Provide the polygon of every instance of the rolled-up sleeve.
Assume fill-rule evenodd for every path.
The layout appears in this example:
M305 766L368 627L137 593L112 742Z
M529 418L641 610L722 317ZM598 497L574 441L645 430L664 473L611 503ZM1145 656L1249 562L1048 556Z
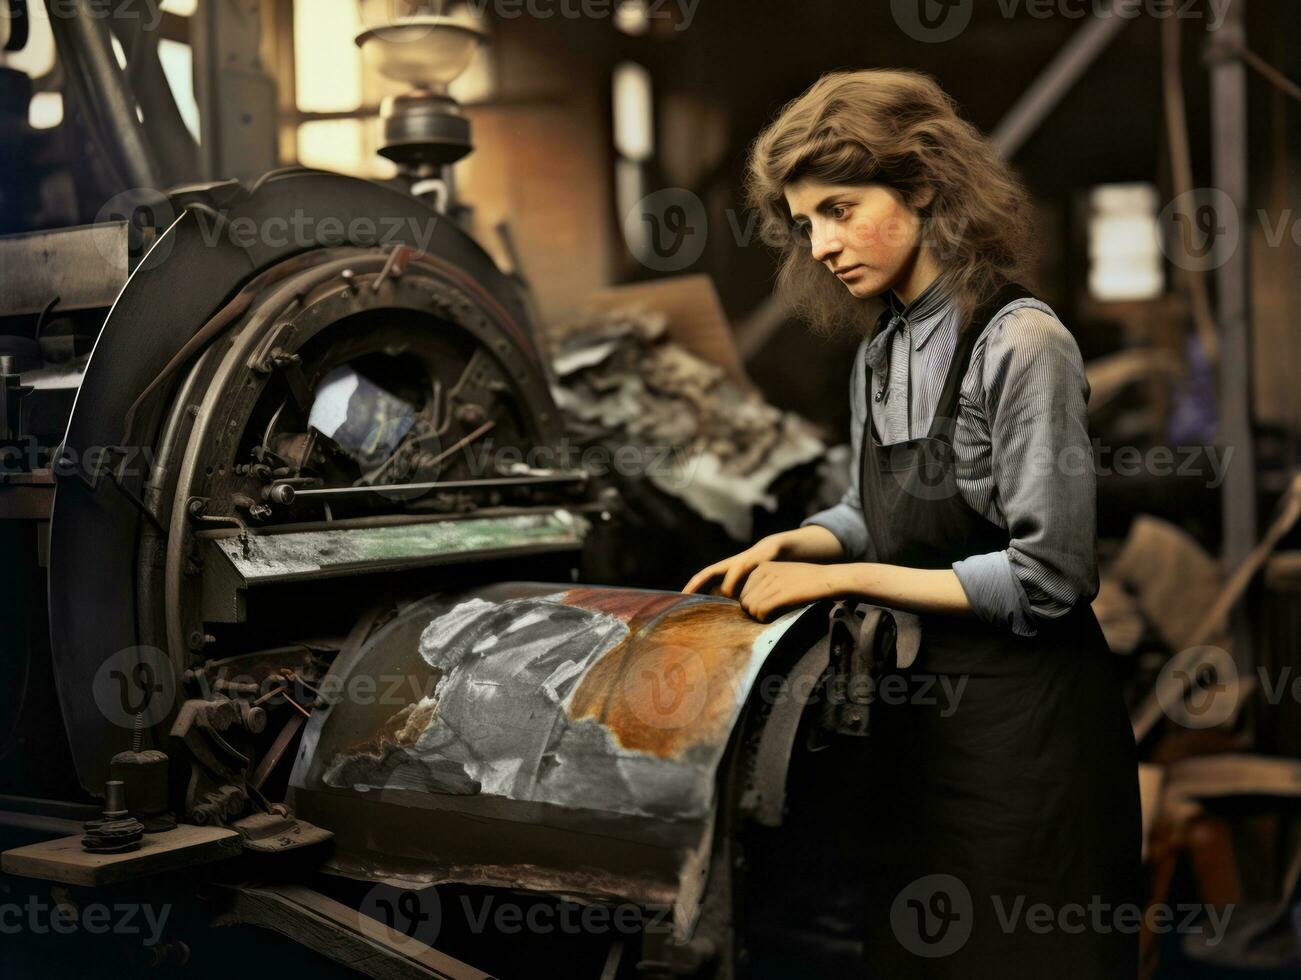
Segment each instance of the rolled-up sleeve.
M800 526L818 525L826 528L838 539L844 551L844 562L870 560L871 547L861 505L859 464L866 414L864 363L864 344L860 344L856 352L850 380L851 430L851 448L849 482L847 490L839 503L804 520Z
M976 428L990 440L989 472L971 474L972 479L991 479L995 503L1006 521L1010 539L1008 549L955 562L953 567L976 614L986 621L1008 627L1020 635L1035 635L1037 620L1061 617L1079 602L1092 600L1098 588L1095 551L1096 499L1095 475L1087 419L1088 384L1077 342L1054 315L1027 306L1007 314L987 331L973 354L973 368L978 368L979 390L969 399Z

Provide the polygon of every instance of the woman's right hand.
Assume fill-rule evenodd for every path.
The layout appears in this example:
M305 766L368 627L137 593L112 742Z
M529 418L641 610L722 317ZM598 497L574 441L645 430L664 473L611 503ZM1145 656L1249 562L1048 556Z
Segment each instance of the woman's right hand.
M760 540L746 550L710 565L695 574L683 589L683 593L695 593L712 580L721 576L722 581L717 593L734 599L738 596L746 578L754 569L764 562L777 560L781 552L780 544L774 540L778 535L771 535Z
M749 574L761 564L772 561L785 560L820 562L838 561L843 555L843 548L832 533L819 525L811 525L791 531L781 532L767 536L745 550L708 566L695 574L683 589L683 593L698 593L712 580L721 577L722 581L716 593L731 598L738 598Z

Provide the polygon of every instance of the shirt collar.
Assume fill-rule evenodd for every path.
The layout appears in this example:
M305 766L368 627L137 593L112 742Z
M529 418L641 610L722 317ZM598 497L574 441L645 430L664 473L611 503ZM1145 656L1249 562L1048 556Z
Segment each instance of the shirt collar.
M913 338L914 349L920 350L934 333L938 326L949 318L954 309L954 295L950 273L944 273L937 277L919 296L905 306L891 289L886 294L889 316L899 316L908 324Z

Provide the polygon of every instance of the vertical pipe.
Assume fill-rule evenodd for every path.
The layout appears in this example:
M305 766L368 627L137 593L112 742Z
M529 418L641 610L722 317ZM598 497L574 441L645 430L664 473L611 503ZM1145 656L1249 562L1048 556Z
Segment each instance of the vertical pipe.
M1249 255L1251 227L1247 208L1249 191L1246 69L1235 51L1245 46L1245 0L1230 0L1220 26L1212 32L1209 46L1213 156L1213 185L1233 203L1240 232L1236 249L1231 235L1218 235L1213 246L1224 254L1215 254L1218 320L1221 344L1219 380L1219 444L1232 452L1222 490L1223 554L1227 567L1236 566L1250 552L1257 538L1255 470L1250 408Z

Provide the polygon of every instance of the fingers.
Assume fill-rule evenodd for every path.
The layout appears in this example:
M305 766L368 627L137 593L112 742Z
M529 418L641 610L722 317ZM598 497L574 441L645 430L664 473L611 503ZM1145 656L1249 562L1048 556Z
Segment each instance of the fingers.
M755 568L761 563L746 552L730 560L730 565L724 577L720 590L720 594L732 598L738 598L746 581Z
M740 593L738 600L744 611L756 620L763 621L771 611L771 591L768 570L764 564L760 564L752 571Z
M726 571L730 558L709 566L695 574L681 591L685 593L696 593L709 581Z
M704 585L717 576L722 575L722 582L717 591L719 595L731 598L739 598L744 587L753 571L764 564L766 560L757 553L755 547L746 551L722 560L707 567L696 574L683 589L683 593L695 593L700 591Z

